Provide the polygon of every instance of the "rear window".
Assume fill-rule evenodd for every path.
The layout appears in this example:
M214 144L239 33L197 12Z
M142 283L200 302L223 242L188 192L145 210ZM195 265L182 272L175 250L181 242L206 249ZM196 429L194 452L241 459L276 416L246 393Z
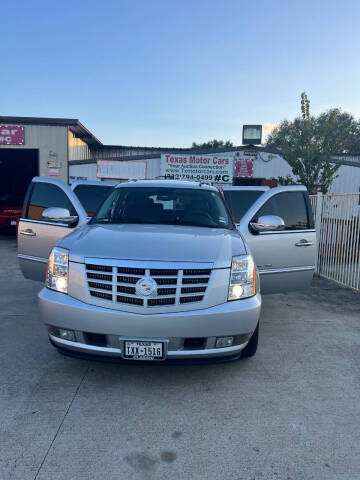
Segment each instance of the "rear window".
M264 193L263 191L249 190L223 190L224 196L227 203L234 219L236 223L239 223L241 219L248 210L257 199Z
M112 191L114 187L112 186L83 185L78 185L80 186L75 187L74 191L77 196L82 204L88 216L92 217L96 212L100 206L107 197Z

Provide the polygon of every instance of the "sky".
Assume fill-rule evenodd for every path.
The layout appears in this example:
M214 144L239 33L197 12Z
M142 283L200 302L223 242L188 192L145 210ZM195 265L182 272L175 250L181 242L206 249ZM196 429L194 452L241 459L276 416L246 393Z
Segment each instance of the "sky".
M360 37L358 30L360 19L360 2L356 0L165 0L67 1L14 0L3 2L0 8L1 55L0 68L0 115L77 118L104 144L143 146L186 147L215 138L229 140L240 146L243 124L264 124L266 132L285 118L292 119L300 113L300 93L305 90L310 98L312 113L316 114L329 108L338 107L360 118Z

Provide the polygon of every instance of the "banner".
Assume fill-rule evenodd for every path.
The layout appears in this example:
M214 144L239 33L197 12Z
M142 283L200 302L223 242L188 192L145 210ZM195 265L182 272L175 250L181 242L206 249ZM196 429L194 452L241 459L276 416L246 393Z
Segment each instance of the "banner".
M8 145L20 145L24 144L24 127L20 126L14 126L0 125L0 144L3 145L3 144Z
M233 154L212 154L208 155L190 154L176 155L166 153L161 155L161 176L170 179L181 179L199 181L222 184L232 184L233 178L233 169L234 163L233 158Z
M97 163L97 178L120 179L138 179L138 180L146 178L146 162L133 160L134 161L98 160Z
M234 176L237 177L252 177L253 175L253 160L252 158L240 157L236 157L235 162L235 169Z

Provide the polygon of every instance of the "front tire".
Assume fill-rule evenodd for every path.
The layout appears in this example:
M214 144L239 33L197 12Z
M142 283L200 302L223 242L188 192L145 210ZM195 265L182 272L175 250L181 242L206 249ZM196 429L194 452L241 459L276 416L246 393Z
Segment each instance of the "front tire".
M244 358L249 358L254 356L256 352L258 347L259 333L259 321L255 330L246 347L242 350L241 357Z

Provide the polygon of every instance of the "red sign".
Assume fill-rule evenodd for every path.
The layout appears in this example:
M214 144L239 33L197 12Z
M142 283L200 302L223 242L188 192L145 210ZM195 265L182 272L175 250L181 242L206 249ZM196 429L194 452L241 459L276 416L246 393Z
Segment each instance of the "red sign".
M0 145L20 145L24 144L24 127L20 126L14 126L0 125Z
M253 159L241 158L239 159L235 159L235 163L234 176L237 177L252 177L253 175Z

